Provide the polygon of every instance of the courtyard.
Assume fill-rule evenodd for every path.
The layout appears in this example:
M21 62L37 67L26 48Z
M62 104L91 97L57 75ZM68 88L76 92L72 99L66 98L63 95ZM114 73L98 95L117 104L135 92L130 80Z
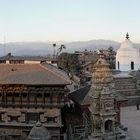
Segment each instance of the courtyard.
M136 106L128 106L130 107L125 107L121 108L121 124L128 128L128 133L129 131L130 136L132 136L132 138L136 140L140 140L140 110L137 110Z

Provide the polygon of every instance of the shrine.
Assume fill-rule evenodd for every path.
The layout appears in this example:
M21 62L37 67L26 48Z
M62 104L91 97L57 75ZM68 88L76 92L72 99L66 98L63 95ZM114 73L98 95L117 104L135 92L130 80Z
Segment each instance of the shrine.
M118 113L117 100L116 96L117 96L116 92L114 88L113 78L110 68L109 70L109 65L103 57L102 55L99 60L96 62L95 66L95 70L93 74L93 78L91 88L88 93L91 99L91 103L89 107L89 108L91 115L91 119L92 131L90 137L89 135L89 140L117 140L126 139L127 136L124 135L119 127Z

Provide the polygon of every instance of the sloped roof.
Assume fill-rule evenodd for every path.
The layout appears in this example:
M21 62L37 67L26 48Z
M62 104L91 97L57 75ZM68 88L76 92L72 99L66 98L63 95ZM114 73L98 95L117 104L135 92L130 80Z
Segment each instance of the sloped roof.
M65 72L62 71L54 67L49 65L50 64L0 64L0 84L18 84L35 85L67 85L71 83L71 82Z
M90 105L91 101L89 94L88 95L91 86L89 85L87 86L86 86L75 91L69 94L69 98L75 102L80 105ZM117 101L118 102L122 102L127 101L127 98L126 97L121 95L117 92L116 91L115 95L114 95Z
M75 102L80 105L89 105L90 104L89 100L90 102L90 96L89 98L88 93L90 89L90 85L86 86L75 91L69 94L69 98Z

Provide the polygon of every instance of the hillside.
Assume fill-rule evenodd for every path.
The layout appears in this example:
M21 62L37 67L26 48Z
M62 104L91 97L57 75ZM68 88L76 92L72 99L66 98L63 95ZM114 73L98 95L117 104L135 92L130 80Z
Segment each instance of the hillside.
M8 43L4 45L5 44L0 44L0 54L1 56L10 52L15 55L44 55L53 54L53 49L52 45L53 43L51 42L16 42L14 43ZM85 49L90 51L90 50L94 51L95 50L102 49L106 49L111 46L116 50L119 48L120 44L120 43L114 41L106 40L93 40L89 41L83 41L69 42L62 42L66 47L67 49L63 51L67 52L82 51L86 50ZM58 47L60 46L60 42L55 42L57 45L58 43ZM136 47L140 48L140 44L136 44Z

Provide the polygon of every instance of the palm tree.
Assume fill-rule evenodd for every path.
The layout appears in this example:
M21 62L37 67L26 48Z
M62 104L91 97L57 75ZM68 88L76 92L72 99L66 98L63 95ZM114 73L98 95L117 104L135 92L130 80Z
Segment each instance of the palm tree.
M58 56L63 49L66 49L66 47L63 43L59 48L57 52L57 56L56 54L57 58Z
M66 49L66 46L62 44L59 49L59 53L63 50L61 49Z

